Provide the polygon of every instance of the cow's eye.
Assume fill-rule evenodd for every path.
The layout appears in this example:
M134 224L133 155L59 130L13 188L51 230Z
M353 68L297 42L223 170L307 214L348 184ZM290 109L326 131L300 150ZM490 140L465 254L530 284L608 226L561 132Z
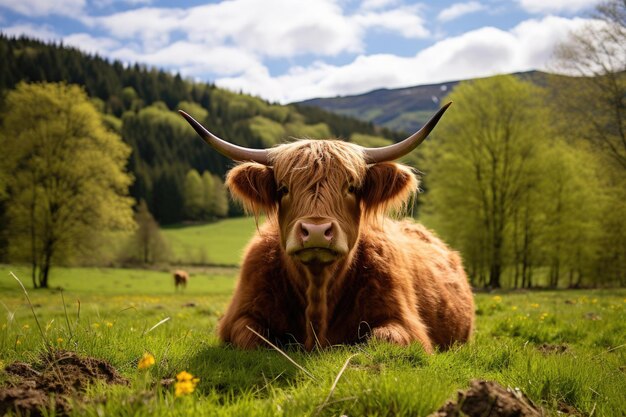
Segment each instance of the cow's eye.
M349 193L354 193L356 190L355 186L353 185L349 185L348 190Z
M283 185L281 185L278 189L278 193L280 197L282 197L288 194L289 192L287 187Z

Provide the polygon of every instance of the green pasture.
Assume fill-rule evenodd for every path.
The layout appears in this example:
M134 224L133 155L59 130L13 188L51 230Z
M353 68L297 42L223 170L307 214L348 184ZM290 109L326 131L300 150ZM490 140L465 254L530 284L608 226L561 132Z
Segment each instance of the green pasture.
M293 347L284 352L311 375L299 369L274 349L242 351L220 345L213 332L233 289L236 271L231 269L194 270L187 290L175 292L170 271L153 271L122 269L57 268L52 273L51 284L64 290L28 290L39 324L35 320L23 291L8 271L14 271L30 288L27 268L0 267L0 360L2 367L16 360L33 362L44 348L42 343L107 360L132 382L127 386L93 386L86 397L94 400L75 405L75 416L228 416L341 416L388 415L427 416L476 378L498 381L502 386L521 389L549 415L557 416L559 407L567 404L586 416L626 416L626 346L626 290L547 291L477 294L477 325L472 343L428 356L419 346L401 347L380 343L336 347L307 353ZM159 383L185 369L201 380L193 393L176 398L173 387ZM145 352L155 356L157 364L145 370L138 369L137 363ZM0 372L0 381L9 378Z
M171 262L181 264L239 265L241 259L243 248L256 231L256 225L254 217L242 217L223 220L218 222L202 225L184 226L186 225L169 226L162 229L162 233L172 251Z

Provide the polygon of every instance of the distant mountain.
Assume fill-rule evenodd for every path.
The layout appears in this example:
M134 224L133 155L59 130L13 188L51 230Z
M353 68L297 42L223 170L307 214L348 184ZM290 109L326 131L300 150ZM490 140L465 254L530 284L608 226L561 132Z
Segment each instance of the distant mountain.
M319 98L307 100L296 104L316 107L339 114L357 118L394 131L411 133L417 130L422 124L426 122L429 116L440 107L441 103L460 81L451 81L442 83L425 85L395 89L381 89L358 95L327 98ZM547 74L539 71L531 71L514 74L522 78L528 79L538 84L544 84Z

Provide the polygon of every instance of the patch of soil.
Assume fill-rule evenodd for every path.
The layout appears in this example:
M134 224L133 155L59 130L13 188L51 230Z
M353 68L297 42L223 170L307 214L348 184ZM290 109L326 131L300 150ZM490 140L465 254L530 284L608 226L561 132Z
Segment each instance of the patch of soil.
M71 399L79 399L79 395L84 392L89 385L98 381L108 384L128 384L127 380L123 377L107 361L88 357L80 357L76 353L62 350L43 353L38 362L32 365L22 362L15 362L6 366L4 370L9 376L9 380L4 386L0 387L0 416L10 411L22 415L41 416L44 410L54 408L57 415L67 415L71 408Z
M586 319L593 321L597 321L602 319L601 316L594 312L587 312L589 313L585 313L583 317Z
M506 389L494 381L474 380L470 384L470 388L465 391L459 391L456 401L449 401L436 412L428 417L459 417L463 416L474 417L539 417L543 415L540 409L535 406L529 398L518 390Z
M563 344L554 345L552 344L545 343L537 347L538 350L545 355L552 354L562 354L568 352L569 350L568 346Z
M567 404L563 402L559 402L558 405L558 414L561 415L580 417L584 415L574 407Z

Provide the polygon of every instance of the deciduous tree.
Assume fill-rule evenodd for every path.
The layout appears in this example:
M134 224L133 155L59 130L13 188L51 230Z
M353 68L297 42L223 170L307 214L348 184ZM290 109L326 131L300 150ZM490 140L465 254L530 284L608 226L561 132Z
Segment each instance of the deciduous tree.
M6 96L6 110L0 130L0 144L5 160L8 196L6 207L7 224L6 231L9 240L11 261L26 260L31 262L33 286L48 287L51 265L89 253L95 236L104 231L115 229L131 229L134 223L132 217L132 199L128 197L128 188L132 180L125 167L131 149L118 136L105 129L101 117L80 87L66 84L20 84Z

